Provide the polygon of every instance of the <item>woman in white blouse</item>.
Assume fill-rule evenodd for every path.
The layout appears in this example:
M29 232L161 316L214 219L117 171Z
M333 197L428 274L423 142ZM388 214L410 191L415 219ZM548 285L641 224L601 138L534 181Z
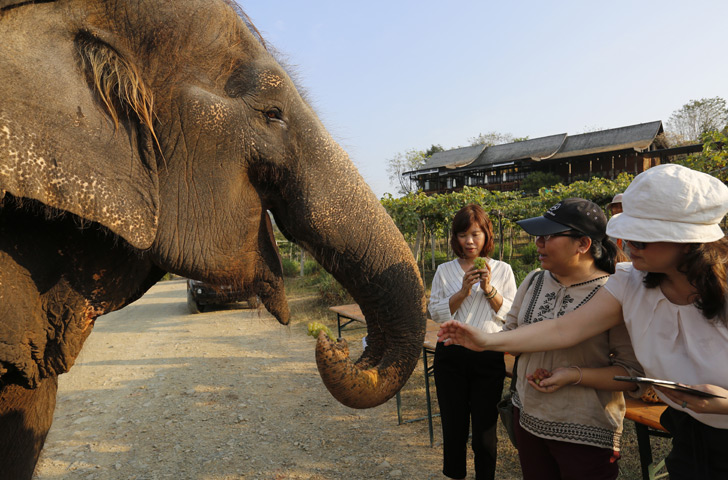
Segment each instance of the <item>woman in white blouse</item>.
M671 479L728 478L728 330L728 281L725 274L728 261L728 241L719 225L728 211L728 187L714 177L679 166L667 164L651 168L636 177L623 194L623 213L609 220L607 235L625 239L629 243L632 262L619 264L616 272L594 298L581 308L551 322L543 322L509 332L489 335L454 322L445 323L438 334L441 342L461 345L474 349L536 351L566 348L624 322L628 329L635 352L647 376L684 383L716 396L706 397L656 387L659 396L669 407L659 421L673 436L673 447L665 462Z
M472 442L476 475L478 479L494 478L496 462L496 429L498 416L496 405L501 397L505 373L504 354L493 352L476 352L463 348L446 348L438 343L434 361L434 373L443 432L443 474L448 478L463 479L466 475L466 454L470 423L472 420ZM458 258L439 266L433 279L429 307L432 319L440 323L453 319L483 332L500 332L516 291L515 279L511 267L505 263L488 257L494 249L492 223L480 205L468 205L457 212L452 222L451 247ZM479 269L474 266L477 257L486 258L485 267Z

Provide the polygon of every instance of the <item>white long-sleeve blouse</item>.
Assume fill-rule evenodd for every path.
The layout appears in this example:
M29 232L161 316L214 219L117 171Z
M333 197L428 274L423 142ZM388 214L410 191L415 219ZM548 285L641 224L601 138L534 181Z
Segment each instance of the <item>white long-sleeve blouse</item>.
M488 257L487 262L490 268L491 274L490 284L496 288L503 298L503 302L498 312L494 311L480 286L480 281L474 285L470 294L454 314L450 312L449 299L462 288L464 272L457 259L439 265L433 278L429 306L429 310L433 320L440 323L453 319L471 325L488 333L497 332L501 330L505 321L505 317L511 308L517 289L514 274L509 264Z

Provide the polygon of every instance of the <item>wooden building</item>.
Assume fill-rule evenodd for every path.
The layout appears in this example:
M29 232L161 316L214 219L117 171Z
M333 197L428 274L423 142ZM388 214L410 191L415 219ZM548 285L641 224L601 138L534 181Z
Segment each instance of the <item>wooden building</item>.
M507 191L520 189L520 182L532 172L541 171L557 174L567 184L577 180L587 180L594 176L612 179L622 172L637 174L655 165L669 162L671 149L665 149L662 138L663 128L661 120L647 123L575 135L560 134L511 143L486 147L482 145L460 148L433 154L420 169L403 173L425 193L434 193L460 190L464 186L479 186L494 190ZM673 154L699 151L701 146L696 144Z

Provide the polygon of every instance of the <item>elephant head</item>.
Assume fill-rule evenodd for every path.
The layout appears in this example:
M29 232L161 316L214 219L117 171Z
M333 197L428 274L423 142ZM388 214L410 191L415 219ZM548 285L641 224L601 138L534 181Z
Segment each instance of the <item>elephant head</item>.
M353 296L367 318L368 347L356 363L349 359L345 344L318 338L317 361L325 385L340 402L355 408L376 406L391 398L406 381L417 361L424 336L425 313L424 291L417 267L403 238L344 151L332 139L243 13L222 0L62 0L35 2L0 0L0 230L0 295L4 321L0 328L0 373L4 382L32 387L69 369L98 315L117 309L136 299L166 271L211 282L251 284L265 306L284 325L289 316L269 211L284 234L310 252ZM20 300L11 306L9 296Z

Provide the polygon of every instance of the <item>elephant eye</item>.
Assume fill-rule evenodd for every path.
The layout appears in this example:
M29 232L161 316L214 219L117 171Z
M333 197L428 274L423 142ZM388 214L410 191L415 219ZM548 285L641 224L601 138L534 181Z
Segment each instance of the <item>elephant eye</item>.
M283 118L282 112L279 108L275 107L273 107L268 109L264 112L267 119L272 120L282 120Z

